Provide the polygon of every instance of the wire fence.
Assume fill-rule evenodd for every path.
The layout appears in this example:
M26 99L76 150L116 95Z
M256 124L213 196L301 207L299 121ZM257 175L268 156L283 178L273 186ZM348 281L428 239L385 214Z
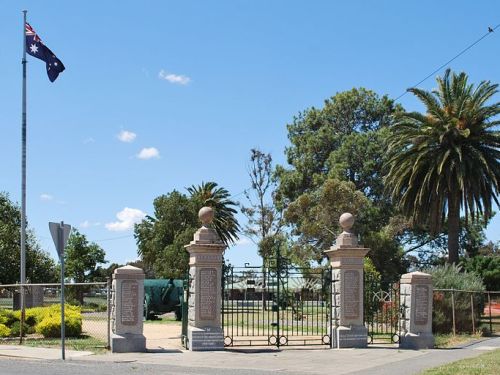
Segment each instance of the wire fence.
M482 292L466 290L450 289L434 289L433 308L433 333L450 333L454 334L467 333L476 333L480 332L484 335L491 335L500 332L500 291L490 291Z
M0 343L14 343L21 342L27 345L32 345L54 347L60 347L61 343L60 329L61 325L61 284L25 284L22 288L18 283L10 285L0 285ZM65 317L66 345L67 349L82 350L96 348L110 348L110 308L109 304L111 291L109 282L96 282L94 283L79 283L65 284ZM21 293L24 289L25 312L24 320L21 315ZM21 320L25 321L21 328Z

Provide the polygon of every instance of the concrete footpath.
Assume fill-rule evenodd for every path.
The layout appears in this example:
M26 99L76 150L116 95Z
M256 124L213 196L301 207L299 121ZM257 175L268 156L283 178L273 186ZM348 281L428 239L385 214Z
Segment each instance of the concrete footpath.
M365 349L342 349L338 350L318 349L297 349L289 348L281 350L265 349L232 349L219 352L190 352L177 349L159 348L151 350L145 353L103 354L95 355L88 352L66 351L67 362L77 363L96 362L109 363L129 363L154 365L178 368L199 368L202 374L204 369L232 370L237 373L279 372L285 374L325 374L333 371L337 374L350 374L365 373L369 370L370 374L415 374L425 369L465 358L473 357L500 347L500 337L483 340L460 348L425 350L400 350L396 347L372 347ZM61 349L36 348L14 345L0 345L0 362L13 357L49 361L59 361L61 357Z

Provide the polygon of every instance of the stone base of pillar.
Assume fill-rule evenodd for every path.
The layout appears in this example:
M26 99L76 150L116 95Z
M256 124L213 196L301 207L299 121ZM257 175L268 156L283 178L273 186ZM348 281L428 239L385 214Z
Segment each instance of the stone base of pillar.
M189 350L194 351L211 351L224 350L224 335L222 329L214 327L200 328L188 326L188 342Z
M128 333L123 335L113 334L111 336L111 349L112 353L142 352L146 352L146 340L145 336L141 334L136 334Z
M335 340L333 348L363 348L367 347L368 337L368 329L363 326L351 326L347 327L343 326L340 326L334 329Z
M399 347L402 349L412 349L416 350L423 349L430 349L434 348L434 337L432 333L422 333L418 334L410 333L402 334L401 333Z

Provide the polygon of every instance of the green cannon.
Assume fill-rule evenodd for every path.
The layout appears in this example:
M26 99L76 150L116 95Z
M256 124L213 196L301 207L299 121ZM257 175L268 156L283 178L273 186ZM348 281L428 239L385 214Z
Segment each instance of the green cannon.
M175 279L144 279L144 316L146 320L154 320L158 314L159 315L170 312L174 312L175 314L176 320L180 321L182 318L182 312L181 308L183 299L183 280Z

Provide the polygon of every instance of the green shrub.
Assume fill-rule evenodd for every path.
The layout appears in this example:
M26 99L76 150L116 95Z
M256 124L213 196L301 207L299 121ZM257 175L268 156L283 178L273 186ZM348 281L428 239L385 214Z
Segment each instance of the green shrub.
M41 320L36 326L36 332L41 334L45 337L60 337L61 322L60 305L53 305L48 308L47 309L46 313ZM65 305L65 333L67 337L77 337L81 335L82 329L82 320L80 307L75 306Z
M10 336L15 337L20 337L20 331L21 323L20 321L16 321L10 326L10 330L11 330ZM23 337L27 335L26 334L35 332L34 331L34 329L26 324L23 324Z
M61 317L50 316L43 319L36 327L36 332L41 334L45 337L60 337L61 329ZM65 335L68 337L77 337L81 335L82 329L82 321L80 318L73 316L65 316Z
M500 290L500 256L490 256L478 255L470 259L465 260L464 268L468 271L474 272L482 277L484 283L487 290L491 291L495 291Z
M61 304L45 307L40 307L30 308L25 310L25 323L23 327L23 335L37 332L41 334L45 337L60 337L61 319ZM10 336L17 337L20 335L20 311L13 311L0 309L0 337L6 337ZM80 306L65 305L65 325L67 337L76 337L81 335L82 329L82 319Z
M11 330L5 324L1 324L0 322L0 338L9 337L11 334Z
M451 265L440 266L426 271L433 276L433 285L434 289L450 289L471 291L478 292L472 294L472 301L474 309L474 325L477 329L479 325L480 316L484 302L482 293L485 289L481 278L473 272L465 272L459 266ZM433 333L449 333L453 331L452 291L435 291L433 303ZM472 332L473 323L471 316L471 293L454 291L453 295L455 307L455 324L456 332Z
M35 307L33 308L29 308L25 310L25 323L29 325L30 327L34 327L37 323L41 321L44 316L48 313L48 308L46 307ZM16 321L20 321L20 316L21 312L22 311L18 310L13 312L14 318L15 316Z
M9 311L11 310L0 309L0 324L4 324L5 326L10 327L14 322L19 321L19 319L16 315L15 312Z

